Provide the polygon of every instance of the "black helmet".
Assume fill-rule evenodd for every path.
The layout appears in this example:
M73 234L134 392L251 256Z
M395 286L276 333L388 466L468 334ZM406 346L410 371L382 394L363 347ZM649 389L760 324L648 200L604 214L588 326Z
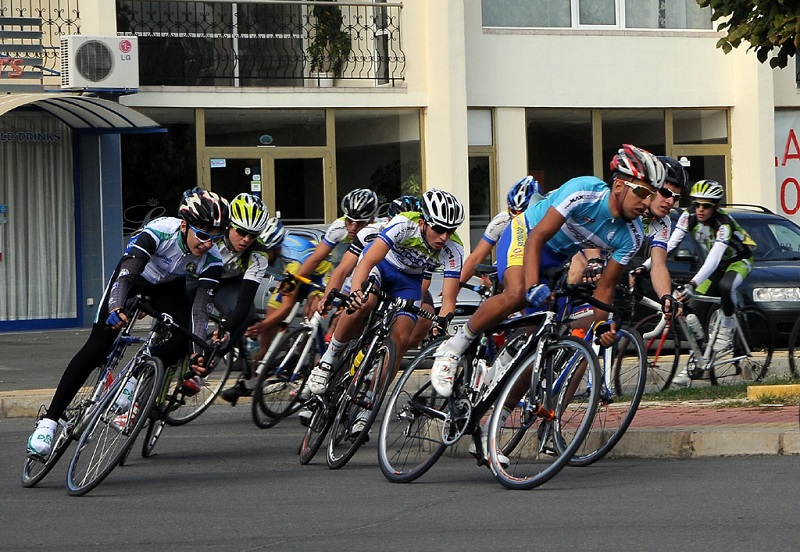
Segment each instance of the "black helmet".
M657 156L658 160L663 164L666 172L665 179L665 183L669 183L678 186L682 191L686 189L688 185L688 176L684 168L679 161L671 157L665 156Z
M420 201L416 196L409 195L405 195L395 199L389 204L387 212L389 217L393 217L400 213L407 212L418 212L421 210Z

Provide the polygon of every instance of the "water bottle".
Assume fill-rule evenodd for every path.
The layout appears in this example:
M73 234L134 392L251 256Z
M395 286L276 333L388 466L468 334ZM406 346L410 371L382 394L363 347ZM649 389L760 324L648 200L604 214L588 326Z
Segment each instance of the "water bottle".
M116 408L121 411L127 411L132 401L134 392L137 384L137 381L135 377L131 377L126 383L121 394L117 397L115 405Z
M478 359L475 364L475 367L472 380L472 387L474 391L479 391L483 385L490 381L487 376L488 368L485 359Z
M354 376L356 371L362 362L365 355L364 350L359 350L357 354L354 359L353 363L350 370L350 376Z
M698 341L703 340L705 336L703 328L698 318L693 312L685 316L687 324Z
M251 357L259 351L260 347L259 341L248 337L246 340L247 349L251 356Z

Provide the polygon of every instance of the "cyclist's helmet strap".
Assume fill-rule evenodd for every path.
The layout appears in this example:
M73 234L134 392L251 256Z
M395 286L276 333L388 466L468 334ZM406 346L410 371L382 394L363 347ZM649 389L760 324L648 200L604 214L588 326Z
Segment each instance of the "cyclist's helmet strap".
M228 201L216 193L197 187L185 191L179 206L179 217L193 225L200 224L214 228L224 228L228 226L230 221L230 213Z

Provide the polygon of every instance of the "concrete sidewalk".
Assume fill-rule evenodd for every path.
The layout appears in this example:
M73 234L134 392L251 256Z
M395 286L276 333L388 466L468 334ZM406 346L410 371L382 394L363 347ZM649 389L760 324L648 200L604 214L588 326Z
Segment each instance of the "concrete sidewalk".
M643 403L626 435L613 451L611 456L688 458L737 455L779 455L800 454L800 429L797 404L754 407L737 407L711 401L674 402L673 401ZM40 407L48 404L65 366L89 336L88 329L0 334L0 417L35 417ZM776 359L776 370L782 370L780 359Z

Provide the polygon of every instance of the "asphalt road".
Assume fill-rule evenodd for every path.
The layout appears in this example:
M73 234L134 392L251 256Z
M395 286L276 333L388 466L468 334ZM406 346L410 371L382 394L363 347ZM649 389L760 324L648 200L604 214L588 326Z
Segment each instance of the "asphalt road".
M529 491L505 491L485 468L479 468L469 459L445 457L415 484L399 485L387 482L377 468L374 439L341 471L329 471L320 455L314 465L300 466L296 453L302 430L292 418L269 430L258 430L250 421L248 408L215 406L198 420L180 428L166 427L153 458L141 459L139 441L126 466L116 470L86 497L68 497L63 485L70 452L37 488L22 489L20 475L26 439L32 428L32 419L0 419L0 464L3 468L0 504L0 550L17 550L203 550L226 551L263 550L499 550L797 550L800 507L800 456L784 456L671 460L606 460L587 468L568 468L543 487Z

